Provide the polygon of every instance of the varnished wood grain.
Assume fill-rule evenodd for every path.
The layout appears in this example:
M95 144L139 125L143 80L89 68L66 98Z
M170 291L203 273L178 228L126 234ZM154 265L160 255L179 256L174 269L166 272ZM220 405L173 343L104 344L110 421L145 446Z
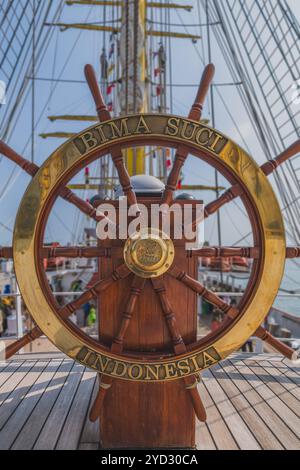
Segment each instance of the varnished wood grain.
M205 402L208 414L207 423L198 423L196 445L199 450L222 450L251 449L255 440L262 449L299 449L300 421L298 417L300 412L299 387L299 367L290 368L279 355L237 353L205 374L204 379L198 388ZM40 359L41 355L33 354L15 358L7 363L0 363L0 440L5 448L30 450L36 441L40 449L65 447L76 449L97 450L99 438L98 423L91 423L88 419L88 409L92 401L92 395L97 391L90 380L96 383L96 373L88 371L91 376L86 376L84 367L77 364L74 370L74 362L58 353L52 353ZM75 431L68 443L67 436L71 433L73 422ZM238 437L238 430L242 430L243 440ZM168 396L162 392L161 399L166 400ZM174 419L180 420L180 409ZM61 364L55 371L53 363ZM146 404L139 403L141 411ZM155 430L148 429L150 433L155 434ZM165 409L168 410L168 404L164 403ZM77 414L77 404L81 410ZM218 394L214 393L217 386ZM128 402L132 396L128 395Z

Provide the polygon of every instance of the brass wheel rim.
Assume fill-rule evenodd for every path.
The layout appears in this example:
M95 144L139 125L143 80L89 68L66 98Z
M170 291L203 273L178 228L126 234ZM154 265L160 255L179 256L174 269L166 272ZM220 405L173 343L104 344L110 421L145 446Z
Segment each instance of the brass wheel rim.
M102 373L128 380L170 380L194 374L225 358L240 347L259 327L272 305L279 289L285 265L285 238L283 222L280 209L272 188L265 176L251 157L236 144L219 132L193 121L175 116L155 115L143 115L144 122L148 125L139 133L134 131L140 121L140 115L134 115L126 118L129 134L99 144L85 152L80 146L83 136L98 132L99 125L93 126L68 141L49 157L32 180L21 203L17 216L14 233L14 258L16 275L23 298L33 317L41 329L58 348L72 358ZM222 166L243 184L259 218L259 233L262 239L262 250L260 263L259 286L249 298L243 312L221 337L207 345L196 348L181 356L175 356L162 360L136 359L127 355L118 356L94 341L83 340L81 336L70 323L59 318L53 304L49 300L43 291L43 287L38 256L39 227L42 223L42 218L47 212L47 206L58 186L74 167L106 151L114 145L136 145L151 144L159 142L172 146L184 144L197 156L213 160L215 165ZM225 144L221 150L210 148L200 140L182 138L169 123L185 121L192 126L198 126L202 135L216 133ZM110 121L101 125L102 130L109 125ZM120 119L111 120L119 126Z

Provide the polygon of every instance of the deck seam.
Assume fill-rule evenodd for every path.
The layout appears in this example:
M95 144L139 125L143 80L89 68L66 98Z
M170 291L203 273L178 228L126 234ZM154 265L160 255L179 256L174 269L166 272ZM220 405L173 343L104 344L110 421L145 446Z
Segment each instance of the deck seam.
M13 365L15 364L17 366L15 370L12 370L10 374L6 379L0 386L0 392L1 394L1 389L2 387L12 375L20 369L21 366L22 368L23 363L20 364L12 362L13 363L9 363L7 367L2 371L0 371L0 375L2 372L7 373L7 369Z
M53 447L53 450L55 450L59 441L61 435L63 431L65 424L70 412L71 407L75 397L78 390L79 384L81 383L83 372L82 374L82 370L83 368L81 366L80 372L79 372L81 377L80 378L74 392L71 402L69 402L68 410L65 417L63 424L61 427L60 431L58 434L57 438ZM73 370L78 364L74 361L73 367L72 368L70 372L70 374ZM62 392L63 388L61 391ZM57 401L56 399L56 401L55 404Z
M249 434L251 434L254 440L257 444L261 451L262 447L261 444L259 442L252 432L249 428L247 424L243 418L238 412L236 409L236 408L232 403L227 393L223 388L216 377L213 374L211 370L208 370L209 373L218 384L221 389L223 392L228 402L234 409L235 410L238 417L243 423L247 431L249 431ZM241 449L241 446L233 434L233 436L239 449ZM220 413L222 414L220 408L219 410L219 406L215 401L215 404L218 408ZM224 420L225 422L225 418L223 418Z
M291 409L289 405L286 404L278 394L274 392L268 384L269 383L262 382L259 376L253 370L249 364L245 364L245 366L249 368L251 372L255 375L256 378L260 380L265 387L267 387L274 396L275 397L281 401L285 407L286 407L293 413L296 418L300 418L295 413L293 409ZM260 367L262 366L257 365ZM298 438L300 437L298 436L297 436ZM268 375L270 375L269 373Z
M60 361L60 363L57 368L55 372L53 373L53 377L50 379L47 385L44 389L36 403L32 409L26 421L23 425L21 429L19 431L10 448L12 448L16 442L26 423L30 418L34 412L40 401L44 395L46 390L58 371L62 364L62 361ZM52 363L51 359L45 368L41 373L41 374L45 372L45 369ZM33 382L32 387L34 386L39 377L38 377L34 383ZM25 399L26 395L31 391L29 389L28 391L24 397ZM53 363L54 362L58 359L53 359Z
M211 394L207 388L204 381L204 383L206 390L210 397L221 418L227 429L228 429L229 433L230 434L238 449L240 449L240 447L233 434L229 426L223 416ZM217 445L216 443L216 448L219 449Z
M50 359L45 365L43 369L37 376L34 381L29 387L25 394L23 395L18 404L13 410L12 412L7 419L4 424L1 428L1 432L3 429L12 418L19 408L20 406L23 402L25 398L32 389L45 370L49 365L51 363ZM31 371L33 367L26 373L26 374L23 378L19 383L27 377L29 372ZM9 448L10 450L13 445L15 441L15 438L14 438ZM23 429L24 425L21 427L21 431ZM39 362L38 360L35 365ZM32 414L30 413L29 417Z
M275 382L283 388L283 392L281 393L289 393L293 398L297 400L297 397L296 397L287 389L281 384L279 380L276 380L276 376L271 374L259 363L252 361L256 364L262 369L272 378L276 381ZM299 414L295 413L294 408L293 408L286 402L282 399L281 394L279 394L272 389L268 382L264 382L264 385L268 387L273 394L283 402L285 406L287 406L290 410L292 412L299 418L300 416L300 412ZM248 366L253 373L255 374L250 362Z
M293 382L295 385L299 387L300 383L300 377L298 377L298 373L293 369L288 368L287 370L282 372L285 376L289 378L289 380ZM278 368L279 367L285 368L285 364L283 362L281 366L279 366L277 362L276 361L273 365L273 366ZM288 371L293 372L297 375L297 378L290 375L288 375Z
M226 364L225 364L221 366L220 364L220 369L225 373L228 378L233 384L243 398L249 405L254 412L262 422L265 427L270 431L274 438L283 449L285 449L284 445L283 444L274 433L272 429L267 423L262 416L258 413L249 400L245 394L240 390L238 386L235 382L230 376L226 369ZM236 408L235 404L231 401L231 398L227 395L229 399L235 408ZM252 433L253 434L252 430L249 428ZM223 388L221 384L219 385ZM248 423L245 420L246 424ZM226 361L224 362L228 362L230 361ZM269 408L272 410L270 406ZM262 447L260 443L259 443L261 447ZM238 409L237 412L239 413Z
M60 391L57 396L49 411L45 420L44 423L46 423L48 418L50 415L56 403L56 402L60 395L62 391L66 381L68 379L69 375L72 371L76 363L74 361L73 364L71 368L68 372L65 377L65 379L62 384L61 387ZM41 433L42 433L44 425L40 428L40 430L36 438L32 447L33 450L36 444L39 439ZM62 359L62 361L60 367L61 367L65 364L66 360L67 359ZM51 385L51 383L54 377L53 377L49 385L47 386ZM55 372L57 373L59 369Z
M291 429L289 425L283 418L261 395L258 391L258 388L255 388L251 383L245 376L243 372L240 371L240 373L251 387L254 390L258 393L261 398L272 410L284 423L291 433L298 439L299 439L299 436ZM286 407L285 403L272 392L274 397L278 398ZM265 385L259 378L256 374L254 374L259 380L263 386L264 385ZM245 367L249 368L242 360L244 367ZM235 365L234 367L238 370L237 366ZM295 414L296 418L298 417Z
M271 419L273 414L282 424L284 428L295 436L295 434L291 431L287 425L282 419L269 404L269 403L265 401L249 381L247 381L243 375L236 366L229 361L225 361L234 369L235 373L239 374L242 379L247 382L252 392L255 392L259 397L261 401L260 403L265 405L267 409L268 409L270 414ZM279 440L279 438L274 434L273 430L270 426L266 421L262 415L261 418L265 424L270 430L277 440ZM245 397L245 392L240 389L239 385L236 384L237 387L241 392ZM280 444L282 445L284 449L287 449L286 445L280 440ZM251 406L253 406L250 401ZM247 397L247 401L249 401Z
M29 371L17 382L13 388L8 394L4 401L3 402L0 406L0 410L1 412L1 408L5 403L8 400L19 385L27 376L28 374L34 367L39 361L36 361L35 364L33 364ZM12 411L12 412L7 419L4 424L0 427L0 431L2 431L2 430L7 423L8 421L15 412L23 400L25 398L23 397L19 402L17 406ZM16 372L20 368L17 368ZM0 392L1 394L1 390L0 388ZM11 377L10 375L9 379ZM41 373L43 372L42 370ZM37 378L36 381L38 378L37 376ZM4 385L6 382L3 384Z

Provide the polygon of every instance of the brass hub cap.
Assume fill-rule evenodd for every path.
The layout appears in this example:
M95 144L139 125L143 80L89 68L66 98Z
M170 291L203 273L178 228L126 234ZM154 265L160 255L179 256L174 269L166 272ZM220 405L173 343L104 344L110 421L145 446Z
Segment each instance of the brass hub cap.
M173 242L160 231L156 229L148 228L135 233L127 239L124 249L124 259L129 269L139 276L145 278L157 277L162 275L169 269L173 262L175 252Z

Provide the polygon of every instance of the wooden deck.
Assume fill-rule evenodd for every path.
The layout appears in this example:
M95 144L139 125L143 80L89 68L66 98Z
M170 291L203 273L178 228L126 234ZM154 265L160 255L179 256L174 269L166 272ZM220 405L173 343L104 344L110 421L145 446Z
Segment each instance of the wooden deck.
M300 366L292 368L280 355L254 355L242 353L234 355L223 363L203 373L203 381L199 386L200 392L206 406L208 415L207 423L197 425L197 449L300 449ZM0 363L0 449L98 449L98 425L90 423L87 417L89 408L97 386L95 373L75 363L61 354L51 353L16 357L6 363Z

